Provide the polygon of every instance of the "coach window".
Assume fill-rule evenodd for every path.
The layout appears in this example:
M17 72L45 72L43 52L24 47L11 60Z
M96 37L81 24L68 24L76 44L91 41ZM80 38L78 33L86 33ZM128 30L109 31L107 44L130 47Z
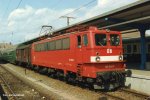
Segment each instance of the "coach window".
M127 45L127 53L131 53L132 48L131 45Z
M133 46L133 52L136 53L137 51L137 45L135 43Z
M84 35L83 36L83 45L86 46L88 45L88 41L87 34L86 34Z
M77 36L77 40L78 44L77 43L78 48L81 48L81 36Z
M63 49L69 49L70 47L70 38L64 38L62 41L63 45Z
M61 40L56 40L56 50L61 50L62 48L62 40L60 39Z
M98 46L106 46L106 42L107 44L106 39L106 34L95 34L95 44Z

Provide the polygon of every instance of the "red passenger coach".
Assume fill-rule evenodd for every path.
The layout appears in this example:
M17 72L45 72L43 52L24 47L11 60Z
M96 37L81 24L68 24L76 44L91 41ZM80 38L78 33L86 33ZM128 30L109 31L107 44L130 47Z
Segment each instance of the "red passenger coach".
M103 88L112 88L120 86L123 86L125 81L125 67L123 59L123 57L122 40L120 32L115 31L103 30L98 30L98 29L94 27L90 27L89 29L82 31L73 32L53 37L33 43L31 47L31 57L32 65L33 65L38 69L42 69L42 71L49 73L49 75L55 76L60 78L64 78L68 81L71 81L81 83L85 83L92 84L96 89Z

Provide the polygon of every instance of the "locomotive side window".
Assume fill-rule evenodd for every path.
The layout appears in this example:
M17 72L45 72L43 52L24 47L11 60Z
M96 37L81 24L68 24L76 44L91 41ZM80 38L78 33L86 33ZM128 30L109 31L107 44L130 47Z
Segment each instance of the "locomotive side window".
M127 47L127 53L131 53L132 48L131 45L128 44Z
M106 34L95 34L95 44L98 46L106 46L107 44L106 38Z
M38 44L35 44L34 49L35 51L39 51L38 50L37 48L38 48L37 45ZM18 52L17 51L17 53L18 53Z
M56 47L55 42L56 41L51 41L50 44L50 50L55 50Z
M50 42L47 42L47 50L50 50Z
M44 45L44 50L47 51L48 49L47 42L45 42Z
M115 34L111 34L110 37L110 42L111 46L116 46L120 45L120 40L119 35Z
M62 48L62 40L60 39L61 40L56 40L56 50L61 50Z
M78 44L77 43L78 48L81 48L81 36L77 36L77 40Z
M62 41L63 45L63 49L69 49L70 47L70 38L64 38Z
M35 44L35 51L38 51L36 52L40 51L40 45L39 44Z
M40 43L39 46L39 51L42 51L42 47Z
M40 46L40 44L38 44L38 51L41 51Z
M44 43L41 43L41 51L45 51L45 47Z
M88 45L88 38L86 33L84 36L83 34L83 45L86 46Z

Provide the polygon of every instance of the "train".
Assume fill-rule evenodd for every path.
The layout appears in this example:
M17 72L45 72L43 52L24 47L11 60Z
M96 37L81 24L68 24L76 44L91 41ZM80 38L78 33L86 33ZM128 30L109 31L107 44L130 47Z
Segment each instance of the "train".
M0 60L2 61L6 61L11 63L14 64L16 63L16 51L17 45L7 48L3 49L0 50Z
M134 63L132 62L136 63L140 63L141 61L141 49L140 44L141 46L140 42L140 38L130 38L126 39L123 39L123 43L124 55L124 59L129 63ZM147 62L150 62L150 36L147 36L146 39L146 56Z
M121 33L117 31L111 31L106 29L100 30L96 27L89 27L84 30L80 30L66 33L65 34L48 37L44 39L39 40L26 45L22 44L18 45L13 51L14 52L7 53L14 56L11 58L15 64L19 65L23 65L38 72L46 74L50 76L51 77L66 81L68 83L72 83L81 85L85 85L92 88L97 89L105 89L109 90L125 86L125 83L126 77L131 76L131 70L125 71L126 66L123 57L123 50ZM5 58L5 53L1 52L1 58ZM15 56L12 54L15 53ZM10 62L10 60L7 61Z

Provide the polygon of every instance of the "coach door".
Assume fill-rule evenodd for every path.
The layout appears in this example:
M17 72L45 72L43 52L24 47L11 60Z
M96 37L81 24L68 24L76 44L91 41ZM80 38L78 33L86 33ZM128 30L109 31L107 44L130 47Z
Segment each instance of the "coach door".
M77 35L76 38L76 62L79 64L83 63L82 62L82 39L81 35Z

